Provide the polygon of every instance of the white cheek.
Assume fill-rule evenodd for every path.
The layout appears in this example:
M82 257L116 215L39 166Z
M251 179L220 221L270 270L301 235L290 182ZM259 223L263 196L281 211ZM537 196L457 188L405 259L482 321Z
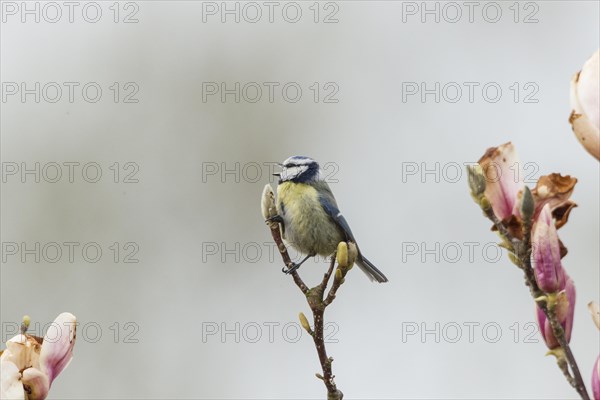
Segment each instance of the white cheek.
M281 174L281 179L284 180L288 180L293 179L302 173L305 169L305 167L297 166L293 166L295 167L289 167L284 169Z

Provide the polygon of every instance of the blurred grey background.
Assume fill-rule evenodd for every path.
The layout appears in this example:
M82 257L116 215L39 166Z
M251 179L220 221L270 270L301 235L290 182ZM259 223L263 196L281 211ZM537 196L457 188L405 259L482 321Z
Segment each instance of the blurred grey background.
M53 384L52 399L133 398L324 398L323 384L313 376L320 368L311 338L299 331L297 313L310 311L290 278L284 275L258 208L263 185L276 183L270 174L273 163L299 153L319 160L365 254L390 278L390 284L373 285L360 272L352 271L326 315L328 344L338 385L348 398L576 398L536 333L533 305L520 272L494 244L498 240L468 194L464 164L478 160L487 147L514 142L531 185L540 175L558 171L580 179L573 196L579 206L559 234L570 252L563 262L576 283L578 295L572 345L588 387L593 363L600 351L599 338L585 305L599 296L599 167L576 140L568 123L570 78L599 46L598 1L477 2L471 10L462 3L389 1L237 3L180 1L76 2L72 11L63 3L2 1L1 72L2 239L1 298L2 342L11 337L23 314L29 314L37 334L62 311L74 312L80 322L74 361ZM307 283L315 285L327 265L322 260L305 264L300 271ZM423 84L434 91L424 97L406 92ZM22 175L23 169L39 170L39 184L34 173ZM462 88L462 97L456 101L456 86Z

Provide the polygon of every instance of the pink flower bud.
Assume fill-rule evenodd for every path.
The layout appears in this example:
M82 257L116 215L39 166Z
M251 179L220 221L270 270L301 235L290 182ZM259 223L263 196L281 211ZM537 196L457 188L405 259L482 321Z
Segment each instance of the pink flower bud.
M41 350L40 357L40 368L48 377L50 384L70 362L72 358L73 348L75 343L76 319L74 315L66 312L59 315L50 326L47 330Z
M553 221L549 203L543 207L538 217L533 228L532 239L532 253L531 257L537 283L541 290L547 293L554 293L564 288L565 282L565 273L561 261L560 246L556 228Z
M574 283L565 273L566 283L564 289L558 294L555 309L556 316L559 322L562 326L565 332L565 338L567 342L570 342L571 335L573 324L575 303L576 299L576 292ZM560 346L553 333L550 323L541 309L536 305L538 324L542 335L549 349L553 349Z
M508 218L516 212L515 207L517 200L518 193L523 188L523 174L520 167L518 157L512 143L508 142L500 146L488 149L478 162L486 179L486 186L484 194L490 203L495 215L501 220Z
M599 51L596 51L588 61L584 65L581 71L574 76L571 82L571 105L573 110L569 119L575 134L580 142L591 155L600 160L600 106L599 96L600 88L599 79L600 75L599 68L600 58Z
M23 333L16 336L7 341L6 348L0 357L1 372L0 377L0 399L14 399L42 400L46 398L52 382L56 377L68 364L71 360L75 338L76 318L71 313L61 313L48 329L41 345L36 337Z
M595 400L600 400L600 356L599 356L596 361L593 369L592 378L592 390Z

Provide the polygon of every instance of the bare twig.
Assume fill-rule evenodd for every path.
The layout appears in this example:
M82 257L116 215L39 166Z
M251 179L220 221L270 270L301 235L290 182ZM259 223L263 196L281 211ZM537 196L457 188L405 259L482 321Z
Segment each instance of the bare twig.
M316 290L311 289L311 293L306 297L313 313L314 329L314 335L312 335L323 373L322 378L327 390L328 399L335 399L340 400L343 398L343 394L337 387L334 381L334 377L332 370L332 366L333 358L328 357L324 341L324 316L325 306L322 301L323 293L320 289L320 287L315 287ZM311 295L315 297L311 298L310 299Z
M290 269L292 268L293 264L286 247L282 239L280 225L276 222L270 221L266 223L270 228L272 236L279 250L283 260L287 268ZM302 293L306 294L309 290L306 285L295 270L290 273L290 274L296 284L302 292Z
M296 271L289 273L298 287L306 297L309 306L313 314L313 318L314 330L308 330L313 339L322 369L322 375L317 373L317 377L323 381L326 387L328 400L342 400L343 394L336 386L332 369L333 358L328 357L324 340L324 316L325 308L332 302L335 297L335 293L343 281L334 278L334 282L327 296L327 300L323 300L325 290L334 271L335 271L335 253L332 257L330 265L320 284L314 287L309 289ZM282 240L279 223L275 222L267 222L270 228L274 240L280 252L284 263L289 270L293 265L286 247Z
M334 253L331 258L330 265L328 270L324 275L323 279L320 285L321 289L324 291L326 288L332 273L333 273L335 266L336 259L335 257L335 253Z
M335 299L337 291L341 285L344 281L344 274L340 268L340 273L336 273L332 286L325 300L324 301L324 305L326 306L330 304Z

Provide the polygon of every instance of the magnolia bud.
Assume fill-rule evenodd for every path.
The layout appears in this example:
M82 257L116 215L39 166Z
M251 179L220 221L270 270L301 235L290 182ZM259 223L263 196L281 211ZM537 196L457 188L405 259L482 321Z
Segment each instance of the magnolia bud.
M348 264L348 269L351 269L356 260L358 256L358 248L355 243L351 242L349 242L348 247L348 260L349 266Z
M261 202L261 208L262 214L265 220L277 215L275 204L275 196L272 188L270 184L266 184L264 188L262 193Z
M480 165L473 166L467 166L468 178L468 182L471 192L472 197L477 201L485 191L486 185L486 179L482 169Z
M600 356L599 356L596 361L592 372L592 390L595 400L600 400Z
M348 244L343 241L338 244L337 251L337 260L339 267L345 268L348 267Z
M299 319L302 326L309 334L312 334L312 331L309 323L305 315L301 312L299 314Z
M567 276L564 290L555 296L549 296L549 298L555 298L555 304L551 307L551 312L554 312L558 321L564 329L565 341L570 342L573 323L576 294L575 287L573 281ZM551 325L543 311L536 305L538 323L541 334L549 349L554 349L560 346L554 335ZM548 301L549 307L553 301Z
M519 160L513 145L509 142L497 147L489 148L478 162L485 179L485 190L483 194L478 196L480 205L483 210L489 212L490 206L498 220L504 220L515 214L518 195L523 186L522 173L519 167ZM513 170L517 165L517 171Z
M523 191L521 207L520 211L521 211L522 216L525 221L530 221L533 216L535 209L535 203L531 192L529 188L525 186Z
M561 262L560 245L557 233L551 213L549 204L546 204L537 218L532 233L532 253L531 258L534 269L536 280L540 289L547 293L552 293L564 289L565 277L565 273Z
M570 116L569 121L577 138L587 151L600 161L600 134L599 99L600 93L599 78L600 74L599 69L599 51L596 51L588 61L584 64L582 69L579 73L575 74L571 82L571 105L573 110Z

